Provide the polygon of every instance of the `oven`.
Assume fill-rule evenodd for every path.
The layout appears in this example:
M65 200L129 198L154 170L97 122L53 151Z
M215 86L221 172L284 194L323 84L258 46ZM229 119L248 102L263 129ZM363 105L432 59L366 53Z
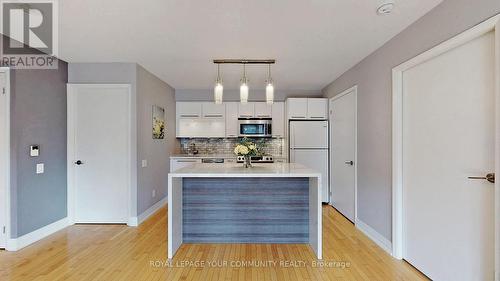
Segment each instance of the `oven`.
M250 138L259 137L272 137L272 119L238 119L239 129L239 137L252 137Z

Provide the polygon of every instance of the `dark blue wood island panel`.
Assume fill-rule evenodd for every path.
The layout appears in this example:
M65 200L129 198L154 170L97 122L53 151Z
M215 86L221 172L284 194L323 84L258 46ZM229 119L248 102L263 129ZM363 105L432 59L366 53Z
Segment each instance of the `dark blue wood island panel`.
M282 178L184 178L182 195L183 205L183 243L309 243L309 178Z

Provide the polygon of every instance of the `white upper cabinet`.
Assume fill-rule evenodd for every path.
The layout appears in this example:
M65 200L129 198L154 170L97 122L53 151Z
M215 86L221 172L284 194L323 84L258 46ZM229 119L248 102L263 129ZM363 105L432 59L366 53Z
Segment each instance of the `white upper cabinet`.
M183 138L210 138L208 137L224 138L226 134L225 133L225 119L216 118L181 118L177 120L177 132L176 137Z
M284 102L274 102L272 106L272 136L275 137L284 137L285 135L285 107Z
M201 103L193 102L177 102L176 105L176 113L177 117L182 118L199 118L201 117L202 109L202 105Z
M203 118L224 118L226 112L225 108L226 104L216 104L212 102L203 102L202 105L202 114Z
M255 114L255 103L251 102L246 103L248 104L244 104L238 103L238 117L241 118L253 118Z
M328 99L324 98L308 98L307 101L307 118L310 119L316 119L323 120L328 119Z
M255 102L254 105L255 114L254 115L255 118L272 118L272 105L270 105L265 102Z
M231 138L238 137L239 133L238 122L238 102L226 102L226 137Z
M307 119L307 114L308 106L307 99L305 98L290 98L286 100L287 104L287 111L288 119Z
M177 124L176 133L176 137L190 137L188 138L197 137L226 137L225 126L225 115L226 113L224 104L219 105L209 102L177 102L176 105Z
M288 98L287 101L287 115L288 119L293 119L298 120L302 119L319 120L323 120L328 119L328 99L324 98Z

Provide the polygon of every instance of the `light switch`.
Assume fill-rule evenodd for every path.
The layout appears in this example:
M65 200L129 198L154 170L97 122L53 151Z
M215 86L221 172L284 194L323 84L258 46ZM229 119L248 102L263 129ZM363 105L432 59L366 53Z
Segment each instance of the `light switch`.
M39 145L31 145L30 148L30 155L31 157L35 157L39 156Z
M40 174L44 173L44 165L43 163L39 163L37 164L36 165L36 174Z
M142 160L142 165L143 169L145 167L147 167L147 160Z

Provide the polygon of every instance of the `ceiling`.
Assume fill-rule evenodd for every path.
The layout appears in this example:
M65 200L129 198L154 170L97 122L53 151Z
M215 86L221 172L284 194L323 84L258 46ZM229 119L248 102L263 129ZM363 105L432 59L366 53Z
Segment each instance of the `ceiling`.
M217 67L210 61L215 58L274 58L278 63L271 68L277 89L320 90L438 4L442 0L396 0L395 10L389 15L380 16L376 14L376 9L382 1L376 0L218 0L105 0L60 0L59 21L60 57L69 62L137 62L150 71L177 89L209 89L213 87ZM225 89L237 89L242 70L241 65L221 65ZM263 88L268 68L263 66L248 66L248 76L251 88Z

